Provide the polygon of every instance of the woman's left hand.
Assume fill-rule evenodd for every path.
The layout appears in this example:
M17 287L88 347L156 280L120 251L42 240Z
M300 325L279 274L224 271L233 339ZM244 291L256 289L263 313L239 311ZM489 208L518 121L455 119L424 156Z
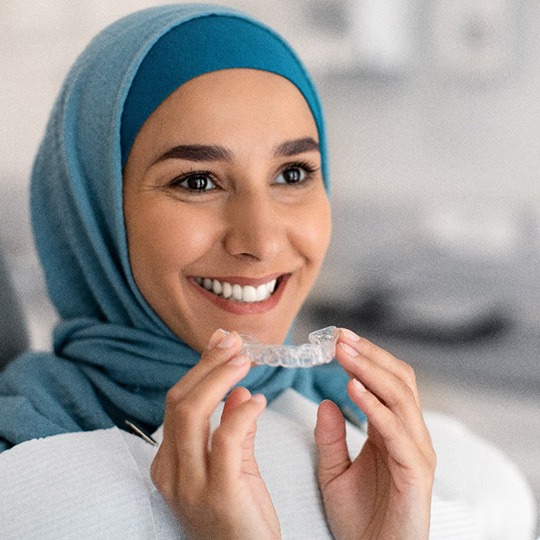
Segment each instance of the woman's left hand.
M368 341L347 330L341 330L336 350L336 359L351 377L347 387L350 397L364 412L368 418L368 438L361 451L354 461L350 459L345 438L345 421L338 407L330 401L323 402L319 409L315 435L319 454L318 477L328 522L334 537L338 539L359 538L428 539L432 489L436 460L429 433L422 415L414 373L411 367Z

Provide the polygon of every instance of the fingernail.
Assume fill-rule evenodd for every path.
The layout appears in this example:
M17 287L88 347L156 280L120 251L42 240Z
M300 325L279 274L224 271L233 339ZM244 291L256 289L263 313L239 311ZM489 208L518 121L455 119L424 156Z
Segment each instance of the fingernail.
M365 387L361 382L354 378L353 380L352 378L352 383L359 392L365 392L367 391Z
M230 359L228 363L230 364L239 366L247 363L250 361L248 356L243 354L242 354L234 356Z
M266 399L264 395L262 394L254 394L252 397L253 400L259 403L263 403L266 402Z
M237 338L237 334L234 332L230 333L227 333L222 339L222 340L218 342L217 347L221 349L226 349L232 346L235 342Z
M352 357L355 357L359 355L359 353L346 343L340 342L339 344L346 354Z
M349 339L353 341L358 341L360 340L360 336L357 335L357 334L350 330L345 328L341 328L341 330L344 336Z
M210 350L214 348L225 336L229 334L230 333L222 329L217 329L213 334L210 339L207 346L207 350Z

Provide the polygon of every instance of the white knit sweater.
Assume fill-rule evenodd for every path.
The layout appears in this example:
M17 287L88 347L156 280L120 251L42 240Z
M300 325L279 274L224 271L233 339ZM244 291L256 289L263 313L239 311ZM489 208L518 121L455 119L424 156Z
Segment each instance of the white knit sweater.
M91 432L67 434L26 442L0 455L0 538L5 539L151 539L175 539L183 537L179 526L149 478L149 467L157 449L138 437L115 428ZM503 453L471 433L462 425L447 417L434 413L425 413L438 457L438 462L433 499L431 539L473 539L530 540L534 528L535 503L522 475ZM259 420L256 441L256 456L279 516L284 539L331 539L324 515L315 476L315 449L313 437L316 405L289 389L270 405ZM357 453L366 436L355 427L348 425L349 448ZM159 441L162 433L159 429L153 436ZM217 421L220 411L215 411L213 422Z

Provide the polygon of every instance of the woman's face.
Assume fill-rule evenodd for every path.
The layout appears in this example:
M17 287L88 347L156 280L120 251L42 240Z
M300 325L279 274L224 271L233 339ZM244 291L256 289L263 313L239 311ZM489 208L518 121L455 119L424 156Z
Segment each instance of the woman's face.
M182 85L151 114L136 137L124 170L124 211L130 261L134 278L143 296L173 332L197 351L202 351L214 331L219 328L250 335L264 343L281 343L317 276L329 242L331 225L329 204L322 180L317 128L307 103L293 84L278 75L250 69L233 69L204 74Z

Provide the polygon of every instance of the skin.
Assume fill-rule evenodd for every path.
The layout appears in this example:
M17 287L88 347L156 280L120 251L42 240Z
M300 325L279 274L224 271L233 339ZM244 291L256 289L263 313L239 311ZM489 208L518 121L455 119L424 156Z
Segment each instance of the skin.
M170 329L196 350L202 351L216 328L239 331L267 343L283 342L318 273L328 246L331 230L330 208L320 172L320 154L316 144L304 144L284 153L282 145L296 141L318 141L317 128L307 104L295 86L284 78L265 72L243 69L234 69L205 74L184 84L165 100L147 120L136 137L124 170L124 210L132 272L142 294ZM255 304L245 306L229 301L217 306L214 297L193 281L194 277L208 277L236 283L258 285L283 275L281 299L273 308L262 312ZM227 157L191 152L190 159L175 157L159 159L179 145L219 146ZM204 176L195 172L203 172L216 188L200 192L190 191L183 187ZM284 183L283 173L291 174L293 170L306 176L307 180L293 184ZM297 162L307 165L313 172L307 173ZM175 179L184 180L183 184L174 183Z
M202 75L178 88L148 119L135 139L124 173L124 211L132 271L140 291L170 329L202 354L199 362L167 393L163 440L151 467L151 478L191 538L280 538L280 524L254 455L255 424L266 405L265 397L236 386L253 367L240 352L240 333L248 333L263 342L281 343L318 274L330 237L330 211L320 172L317 131L307 104L293 85L277 75L253 70L236 69ZM369 417L368 440L357 457L349 456L345 440L345 420L336 405L327 400L319 406L315 435L318 457L317 475L328 523L335 538L428 539L431 495L436 459L422 414L413 370L405 363L352 332L341 329L335 359L349 375L348 395ZM205 276L256 284L277 276L285 276L273 297L257 306L216 300L192 279ZM217 188L200 192L186 190L186 174L203 172ZM211 145L215 150L201 157L200 146L192 153L170 151L179 145ZM225 403L220 425L210 433L209 417L223 399Z

